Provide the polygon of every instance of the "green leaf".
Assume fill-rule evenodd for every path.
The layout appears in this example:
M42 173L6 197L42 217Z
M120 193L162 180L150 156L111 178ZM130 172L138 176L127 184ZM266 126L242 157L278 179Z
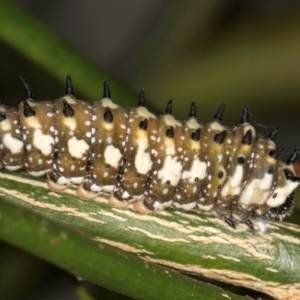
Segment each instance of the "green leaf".
M52 201L44 202L50 192L40 187L42 183L37 182L32 188L39 194L41 202L34 200L29 194L21 192L28 187L25 183L18 184L18 188L12 191L10 186L10 193L15 195L6 197L1 196L0 207L0 238L22 248L67 270L80 278L84 279L135 298L144 299L182 299L186 298L193 299L219 299L225 297L232 299L246 299L241 297L187 277L177 272L141 259L134 255L123 251L111 246L107 243L96 242L85 238L84 227L72 226L73 229L77 229L78 234L58 224L64 225L64 222L57 222L56 217L65 218L69 222L76 219L79 212L78 221L83 225L88 223L93 229L97 223L97 234L101 233L101 227L106 221L94 216L95 212L88 212L89 205L81 212L75 207L65 207L66 203L70 203L70 198L66 196L66 202L63 201L57 206ZM42 204L36 210L29 202ZM20 206L26 206L31 210L21 209ZM1 191L5 194L7 189L3 187ZM47 215L42 212L43 208L47 210ZM93 240L101 240L100 235ZM53 200L58 198L54 195ZM9 201L18 205L13 205ZM35 210L39 214L34 214ZM22 198L23 203L19 202Z
M284 223L272 223L260 224L267 232L252 231L242 224L235 230L230 228L222 221L209 214L201 214L197 212L186 213L170 210L151 215L143 215L131 209L121 210L109 206L106 197L98 197L94 200L86 201L79 200L74 189L67 189L64 193L60 194L49 191L46 183L41 179L37 180L20 173L9 174L1 172L0 177L0 191L6 201L34 212L61 225L69 227L94 241L103 243L131 253L144 259L149 262L168 266L189 273L197 274L236 285L240 285L261 291L275 297L287 295L300 296L299 272L300 266L299 246L300 242L300 226ZM6 225L5 229L8 233L12 228ZM3 236L0 230L0 237L7 239L9 235ZM84 272L82 277L92 280ZM71 261L70 251L65 249ZM19 245L26 244L24 239ZM12 233L13 242L20 237L14 238ZM67 270L75 270L67 266ZM37 234L32 234L33 240ZM41 243L36 236L36 242ZM52 250L49 255L54 255Z

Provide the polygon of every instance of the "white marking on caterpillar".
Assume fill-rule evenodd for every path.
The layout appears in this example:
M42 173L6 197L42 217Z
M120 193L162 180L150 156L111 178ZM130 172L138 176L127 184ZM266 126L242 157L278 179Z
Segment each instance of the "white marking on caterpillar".
M204 179L206 175L206 163L199 160L199 159L195 159L197 160L194 160L192 166L190 170L183 171L181 177L183 179L187 179L189 183L193 183L196 177L197 177L200 179Z
M11 124L12 123L8 120L2 120L4 121L0 122L0 126L2 127L0 127L2 131L10 131L12 127Z
M145 136L145 138L139 138L138 141L138 149L135 158L135 166L139 174L146 174L151 170L153 162L152 161L149 153L145 151L147 149L148 145L148 140Z
M78 140L74 135L72 138L68 140L68 148L69 152L73 157L81 159L85 153L89 150L89 146L84 139Z
M181 162L177 160L177 157L173 157L169 155L167 155L162 168L158 171L158 178L161 179L162 183L166 183L169 179L171 185L176 186L180 180L182 168L182 164Z
M213 204L209 205L202 205L199 203L198 202L198 206L201 210L208 211L212 210L212 209L214 205Z
M113 146L114 145L110 145L108 146L107 146L104 152L105 163L110 165L116 168L119 166L119 163L122 157L122 155L119 149Z
M3 135L2 141L3 145L8 148L11 152L12 154L16 154L21 152L23 148L23 142L18 139L14 138L11 133L7 133Z
M119 106L111 101L110 99L106 98L102 99L101 102L103 107L108 107L112 109L117 109Z
M180 204L176 202L173 202L173 204L176 208L186 210L184 211L188 211L191 210L195 208L197 203L195 202L193 202L185 204Z
M51 135L42 133L41 129L37 129L34 131L33 140L33 144L37 149L41 150L41 151L44 155L48 155L52 153L54 143L54 139Z
M77 126L77 124L76 119L72 118L65 118L64 121L65 125L69 127L71 129L69 130L75 131L75 130Z

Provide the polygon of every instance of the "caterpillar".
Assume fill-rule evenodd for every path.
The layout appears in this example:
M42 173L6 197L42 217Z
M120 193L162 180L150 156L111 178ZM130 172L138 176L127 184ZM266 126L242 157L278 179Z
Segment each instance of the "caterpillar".
M66 77L66 95L53 101L35 101L30 85L21 77L25 92L25 97L16 108L7 107L1 102L0 107L0 167L12 171L23 169L32 176L47 176L48 187L54 191L62 191L70 185L77 185L77 195L82 199L91 199L101 193L110 193L109 204L122 209L130 204L144 214L162 210L172 205L176 208L184 211L195 210L210 212L223 220L234 229L238 223L245 223L249 228L254 229L253 221L259 219L269 220L282 219L293 211L294 203L294 191L299 184L300 180L294 166L300 149L296 148L286 162L278 160L283 148L276 148L274 140L279 128L274 128L266 138L257 133L249 121L250 115L248 106L244 106L241 121L232 128L222 125L221 121L225 108L225 104L221 105L211 122L206 124L199 124L196 117L196 104L192 102L188 119L181 121L176 120L172 114L172 100L168 101L165 114L157 116L145 109L145 92L140 93L137 107L124 108L112 102L110 89L108 83L104 82L103 98L92 103L75 99L71 76Z

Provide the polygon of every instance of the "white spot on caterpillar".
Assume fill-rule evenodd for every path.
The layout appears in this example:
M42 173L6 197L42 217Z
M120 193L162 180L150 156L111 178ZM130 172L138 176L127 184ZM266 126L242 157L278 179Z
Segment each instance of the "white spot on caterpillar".
M158 171L158 178L164 183L169 180L172 186L176 186L177 185L179 181L181 176L182 166L181 162L177 160L177 157L173 157L169 155L167 155L162 168Z
M53 147L52 147L54 144L54 140L52 136L48 134L43 134L41 130L42 129L37 129L34 131L33 140L33 145L38 149L45 155L47 155L51 154Z
M61 176L63 177L60 177L57 181L58 184L63 185L68 185L70 183L69 179L65 178L67 177Z
M206 211L210 211L213 207L213 204L209 205L202 205L199 203L198 202L198 207L202 210Z
M119 166L120 159L122 158L122 154L121 154L120 150L112 145L108 145L110 146L107 146L104 152L105 163L110 165L116 168Z
M5 166L5 169L9 171L15 171L20 169L21 168L23 167L20 165L18 166Z
M76 119L72 118L65 118L64 122L66 126L67 126L71 129L69 130L73 130L74 131L76 129L77 125Z
M184 211L188 211L194 209L196 205L196 202L193 202L185 204L180 204L176 202L173 202L173 204L176 208L186 210Z
M92 184L90 188L91 191L94 192L100 192L101 191L101 187L97 186L99 185L93 184Z
M148 146L148 139L146 138L139 138L138 141L138 149L135 158L135 166L139 174L146 174L151 170L153 162L151 160L150 153L146 152L145 151Z
M190 182L188 183L193 183L196 177L197 177L202 180L203 179L205 178L206 172L206 164L205 162L201 162L198 158L197 160L194 160L190 170L186 170L182 172L182 179L186 179Z
M32 175L30 176L38 177L42 176L49 172L51 169L46 169L48 170L36 171L28 171L28 174Z
M164 188L162 192L163 194L167 194L169 190L168 188Z
M166 114L168 115L165 115L161 116L163 121L166 125L166 126L170 126L177 127L175 126L181 127L182 125L182 123L181 122L176 120L172 115Z
M143 118L147 119L152 118L156 119L157 117L153 114L147 110L148 109L142 106L139 107L137 107L137 112L136 110L137 115Z
M1 131L10 131L11 129L11 123L10 121L6 119L7 120L3 120L0 124Z
M130 197L130 194L126 191L124 191L122 195L122 198L125 199Z
M21 152L23 148L23 142L15 138L10 134L12 133L7 133L3 136L2 141L3 145L8 148L11 152L12 154L16 154Z
M71 179L70 177L70 182L75 183L73 184L78 184L82 183L83 179L83 177L72 177Z
M164 206L159 201L155 201L153 205L153 207L155 211L159 211L164 209Z
M105 98L101 100L102 106L103 107L108 107L112 109L117 109L119 106L111 101L110 99L106 98Z
M79 140L78 140L75 136L68 140L68 148L69 152L73 157L78 158L82 158L84 154L88 151L89 147L89 145L83 139Z
M284 187L276 187L271 196L267 201L267 205L268 205L271 207L277 207L281 205L285 202L287 197L292 193L292 191L296 189L299 184L299 182L295 182L288 180L287 180ZM274 195L277 194L275 198L273 198L273 194Z

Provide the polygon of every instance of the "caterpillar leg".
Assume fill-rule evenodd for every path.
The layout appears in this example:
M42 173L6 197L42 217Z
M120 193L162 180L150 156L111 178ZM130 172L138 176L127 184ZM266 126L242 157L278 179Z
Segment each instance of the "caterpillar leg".
M50 189L55 192L61 192L68 188L68 185L62 184L60 184L54 181L50 178L49 174L47 174L47 184L49 188Z
M133 203L133 208L141 213L145 214L149 214L153 213L153 210L151 210L146 206L144 204L143 200L141 199Z
M108 203L109 203L110 206L117 208L123 209L127 207L131 204L129 201L125 201L119 200L116 196L115 198L114 192L112 192Z
M93 198L97 197L98 194L94 193L89 191L84 188L83 183L81 183L78 187L76 191L76 193L80 199L87 200L93 199Z

